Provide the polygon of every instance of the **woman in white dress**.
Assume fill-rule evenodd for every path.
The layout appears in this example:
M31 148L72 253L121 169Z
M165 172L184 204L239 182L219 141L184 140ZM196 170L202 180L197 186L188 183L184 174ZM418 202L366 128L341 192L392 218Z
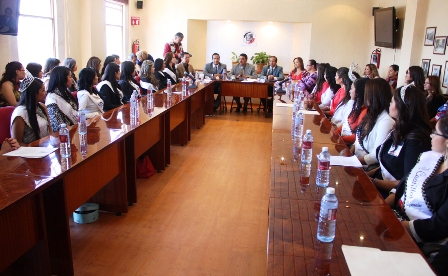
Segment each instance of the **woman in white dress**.
M104 103L95 87L98 83L98 77L94 68L85 68L80 71L78 84L79 90L77 94L78 101L79 105L79 110L84 110L87 118L91 118L95 116L103 113Z

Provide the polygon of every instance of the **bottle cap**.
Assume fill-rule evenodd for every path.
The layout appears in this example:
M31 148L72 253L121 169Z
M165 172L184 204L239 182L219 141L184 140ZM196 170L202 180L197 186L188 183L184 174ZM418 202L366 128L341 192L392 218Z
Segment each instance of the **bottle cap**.
M326 193L329 194L335 194L335 189L333 187L329 187L326 189Z
M311 134L311 130L309 129L307 129L306 132L306 134Z
M322 147L322 151L324 152L328 152L328 147Z
M65 128L66 126L65 122L64 124L63 122L60 126L61 128Z

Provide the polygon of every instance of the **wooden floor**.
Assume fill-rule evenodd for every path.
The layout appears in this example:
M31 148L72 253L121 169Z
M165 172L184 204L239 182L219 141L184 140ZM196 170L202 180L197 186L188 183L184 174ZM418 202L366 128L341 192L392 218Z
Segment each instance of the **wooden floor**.
M100 213L99 220L93 224L81 225L70 222L75 275L266 275L266 245L268 225L268 207L270 176L271 137L272 119L256 113L246 115L231 113L206 118L206 125L200 129L192 131L192 141L186 146L172 146L171 166L150 178L138 180L138 203L131 207L128 214L118 217L110 213Z

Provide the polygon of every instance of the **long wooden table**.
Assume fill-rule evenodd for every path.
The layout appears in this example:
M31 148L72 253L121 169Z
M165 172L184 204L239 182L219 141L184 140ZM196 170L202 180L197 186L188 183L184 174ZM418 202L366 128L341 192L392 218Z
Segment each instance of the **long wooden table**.
M275 106L276 102L285 102L285 97L280 101L278 95L275 96L272 135L271 184L269 212L268 255L268 275L312 275L316 272L326 271L332 275L350 275L341 247L341 244L359 246L374 247L382 250L421 253L419 249L361 168L332 166L330 176L330 186L335 188L339 204L337 216L337 227L335 240L332 244L326 245L328 250L332 251L332 259L322 262L315 246L323 246L316 239L317 225L316 218L319 211L319 203L324 191L316 187L315 183L317 163L316 154L320 153L323 146L328 146L331 155L350 155L347 146L339 139L330 139L330 122L322 115L305 115L304 130L310 129L314 138L312 168L308 186L300 184L300 162L294 162L292 157L291 120L292 108ZM285 160L285 165L280 164L282 156Z
M99 203L100 209L120 214L128 212L128 205L137 202L136 179L136 159L144 153L148 153L159 171L170 163L170 144L186 144L191 139L190 127L201 127L205 122L205 113L206 105L213 105L213 86L201 86L195 90L189 90L187 97L177 94L179 86L175 86L171 101L167 101L167 96L161 91L154 94L155 111L149 113L145 96L139 102L140 115L137 124L131 125L130 120L129 103L106 113L101 117L93 119L90 123L87 136L88 152L84 157L79 154L79 142L76 125L70 129L72 153L70 158L61 158L58 151L40 159L29 159L17 157L0 157L0 176L2 180L0 187L0 275L74 275L70 239L69 218L74 210L87 201ZM34 142L33 146L47 147L53 145L57 135L53 135Z

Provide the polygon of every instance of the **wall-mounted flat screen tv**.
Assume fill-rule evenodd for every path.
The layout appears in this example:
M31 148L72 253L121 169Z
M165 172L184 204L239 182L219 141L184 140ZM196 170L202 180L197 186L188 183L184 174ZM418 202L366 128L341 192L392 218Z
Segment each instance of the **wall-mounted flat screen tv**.
M375 10L374 15L375 44L375 46L390 48L395 48L396 44L397 30L397 24L395 8L393 6L388 8L384 8Z

